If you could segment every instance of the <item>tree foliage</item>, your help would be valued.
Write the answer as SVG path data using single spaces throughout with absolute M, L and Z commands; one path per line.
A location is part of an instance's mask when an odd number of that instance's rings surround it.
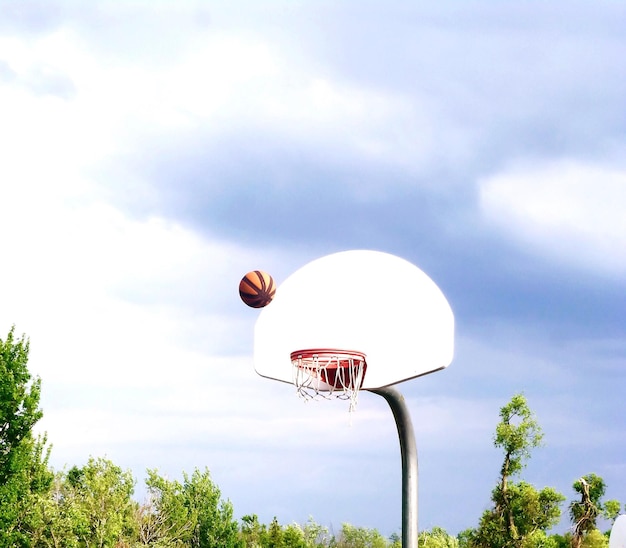
M 478 529 L 466 535 L 463 540 L 470 546 L 489 548 L 524 548 L 540 545 L 545 536 L 544 532 L 557 523 L 560 517 L 560 504 L 565 498 L 552 488 L 547 487 L 539 491 L 534 486 L 522 481 L 516 483 L 511 481 L 512 476 L 518 475 L 525 466 L 532 449 L 540 445 L 543 436 L 541 429 L 524 396 L 518 393 L 500 411 L 500 421 L 496 428 L 493 445 L 503 449 L 504 455 L 499 481 L 492 493 L 493 508 L 485 512 L 481 518 Z
M 441 527 L 434 527 L 429 531 L 424 531 L 418 534 L 418 546 L 425 548 L 459 548 L 459 540 L 456 538 L 450 535 Z
M 208 468 L 203 473 L 196 469 L 190 476 L 184 473 L 184 480 L 182 490 L 185 504 L 195 519 L 190 546 L 194 548 L 208 548 L 219 546 L 226 548 L 234 548 L 242 546 L 238 534 L 238 523 L 233 517 L 233 508 L 231 502 L 222 500 L 219 488 L 212 482 Z
M 0 484 L 5 484 L 19 468 L 19 459 L 23 458 L 20 451 L 22 441 L 30 436 L 34 425 L 41 418 L 43 413 L 39 408 L 41 382 L 39 378 L 35 379 L 31 382 L 31 376 L 27 367 L 30 343 L 25 337 L 16 340 L 13 326 L 8 334 L 6 340 L 0 339 Z
M 132 518 L 135 503 L 132 499 L 135 481 L 130 471 L 124 471 L 109 460 L 102 458 L 90 458 L 85 466 L 80 468 L 75 466 L 68 471 L 65 480 L 65 505 L 72 518 L 73 530 L 79 541 L 79 546 L 103 548 L 114 545 L 132 536 Z
M 204 548 L 218 546 L 229 548 L 236 548 L 244 545 L 239 533 L 239 525 L 233 517 L 233 509 L 230 502 L 222 500 L 220 490 L 212 481 L 208 470 L 201 472 L 197 469 L 190 475 L 183 473 L 183 483 L 161 477 L 156 470 L 149 470 L 146 482 L 148 489 L 148 501 L 136 509 L 136 517 L 139 542 L 138 546 L 170 547 L 189 546 L 193 548 Z
M 30 342 L 24 337 L 16 338 L 14 326 L 9 332 L 5 340 L 0 339 L 0 547 L 9 547 L 30 546 L 33 530 L 37 527 L 38 519 L 35 507 L 38 496 L 47 491 L 52 481 L 52 474 L 48 468 L 49 450 L 46 446 L 46 435 L 34 438 L 32 428 L 43 415 L 39 406 L 41 383 L 39 378 L 32 379 L 27 366 Z
M 581 544 L 582 548 L 608 548 L 609 544 L 609 539 L 604 535 L 596 528 L 589 531 L 583 540 Z
M 348 523 L 344 523 L 334 545 L 338 548 L 385 548 L 387 545 L 387 540 L 375 529 L 370 529 L 362 527 L 356 527 Z
M 591 473 L 580 478 L 573 483 L 573 490 L 580 496 L 579 500 L 572 501 L 569 506 L 569 514 L 573 526 L 572 543 L 572 548 L 579 548 L 585 546 L 602 546 L 602 535 L 597 528 L 597 518 L 602 517 L 614 521 L 619 514 L 621 505 L 618 500 L 601 501 L 606 491 L 606 485 L 603 479 L 595 474 Z
M 185 502 L 182 485 L 178 482 L 168 480 L 160 476 L 156 470 L 148 470 L 146 485 L 148 489 L 148 500 L 136 509 L 136 517 L 139 545 L 152 547 L 169 546 L 173 548 L 187 545 L 195 525 L 196 517 Z
M 606 488 L 604 481 L 594 473 L 580 478 L 574 482 L 573 488 L 580 496 L 580 500 L 572 502 L 569 507 L 570 515 L 574 528 L 573 537 L 573 547 L 578 548 L 582 545 L 583 537 L 596 528 L 597 517 L 601 515 L 602 509 L 600 500 L 604 495 Z
M 621 503 L 617 500 L 613 499 L 605 502 L 603 506 L 603 516 L 612 523 L 614 523 L 620 513 L 621 509 Z
M 526 460 L 530 459 L 531 450 L 539 446 L 543 438 L 543 433 L 534 415 L 530 409 L 524 396 L 517 393 L 508 404 L 501 408 L 500 413 L 501 422 L 497 425 L 494 440 L 494 446 L 504 449 L 504 457 L 500 475 L 500 490 L 504 495 L 507 490 L 507 482 L 510 477 L 519 474 L 526 464 Z

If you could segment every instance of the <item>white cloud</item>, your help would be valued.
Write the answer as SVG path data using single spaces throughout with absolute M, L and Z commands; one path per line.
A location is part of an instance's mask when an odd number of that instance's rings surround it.
M 571 161 L 562 161 L 545 165 L 514 169 L 493 176 L 480 181 L 480 201 L 483 212 L 487 220 L 510 234 L 535 252 L 564 261 L 581 268 L 617 275 L 626 274 L 626 169 Z
M 25 138 L 14 146 L 27 151 L 47 149 L 58 165 L 72 158 L 73 162 L 94 167 L 103 157 L 132 150 L 134 143 L 147 136 L 203 128 L 216 135 L 241 129 L 258 131 L 313 143 L 337 161 L 345 161 L 346 155 L 411 169 L 440 156 L 440 147 L 432 140 L 438 126 L 421 99 L 343 81 L 321 67 L 300 66 L 302 60 L 290 52 L 279 49 L 279 43 L 251 33 L 214 31 L 193 39 L 194 47 L 181 50 L 176 63 L 152 64 L 111 63 L 87 47 L 83 38 L 67 27 L 31 42 L 13 39 L 0 42 L 10 54 L 7 60 L 9 68 L 17 73 L 23 85 L 5 89 L 8 121 L 8 127 L 21 128 Z M 54 97 L 36 101 L 15 95 L 35 86 L 32 76 L 43 68 L 73 84 L 75 93 L 68 102 Z
M 25 85 L 0 85 L 0 146 L 4 152 L 0 170 L 0 231 L 3 235 L 3 264 L 0 288 L 0 337 L 13 325 L 31 338 L 30 372 L 42 376 L 44 418 L 40 429 L 47 430 L 56 449 L 63 455 L 84 456 L 141 438 L 152 444 L 164 439 L 179 426 L 178 440 L 183 442 L 199 420 L 217 413 L 237 389 L 240 363 L 221 364 L 222 354 L 250 351 L 254 314 L 238 303 L 237 284 L 244 272 L 260 266 L 273 272 L 289 267 L 291 259 L 272 249 L 256 249 L 216 240 L 206 240 L 176 224 L 154 217 L 141 220 L 130 219 L 105 201 L 106 194 L 92 177 L 100 161 L 121 146 L 126 120 L 141 97 L 129 94 L 130 103 L 125 104 L 114 84 L 124 74 L 101 70 L 67 53 L 76 46 L 71 35 L 60 33 L 47 46 L 37 44 L 15 48 L 11 65 L 18 74 L 27 76 L 31 67 L 44 61 L 72 75 L 79 93 L 72 101 L 35 94 Z M 256 378 L 250 360 L 246 368 L 250 378 Z M 183 412 L 184 417 L 175 424 L 173 417 Z M 197 409 L 207 398 L 212 405 Z

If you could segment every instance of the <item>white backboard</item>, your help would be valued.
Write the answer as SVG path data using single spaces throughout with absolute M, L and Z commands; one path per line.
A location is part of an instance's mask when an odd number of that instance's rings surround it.
M 618 516 L 612 527 L 609 540 L 609 548 L 626 548 L 626 515 L 622 514 L 623 515 Z
M 401 258 L 377 251 L 356 250 L 332 254 L 310 262 L 279 284 L 273 301 L 261 311 L 255 326 L 254 343 L 254 360 L 257 373 L 265 377 L 291 383 L 293 376 L 290 354 L 294 351 L 315 348 L 329 348 L 360 351 L 366 354 L 367 369 L 362 388 L 380 388 L 445 368 L 452 362 L 454 341 L 454 320 L 452 311 L 444 295 L 432 280 L 416 266 Z

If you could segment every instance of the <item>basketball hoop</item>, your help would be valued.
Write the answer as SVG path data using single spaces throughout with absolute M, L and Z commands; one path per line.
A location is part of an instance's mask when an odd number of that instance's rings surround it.
M 293 381 L 300 396 L 305 400 L 322 398 L 327 399 L 337 398 L 350 401 L 350 411 L 354 410 L 357 403 L 358 393 L 362 385 L 367 366 L 365 353 L 356 351 L 329 349 L 308 349 L 291 352 L 291 358 L 293 369 Z

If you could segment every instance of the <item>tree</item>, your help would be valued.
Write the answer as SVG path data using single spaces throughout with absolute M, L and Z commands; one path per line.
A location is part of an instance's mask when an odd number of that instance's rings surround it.
M 51 488 L 45 495 L 40 496 L 37 504 L 38 522 L 38 529 L 33 536 L 33 546 L 44 546 L 52 548 L 79 548 L 80 544 L 76 529 L 77 522 L 81 516 L 73 489 L 68 483 L 64 472 L 56 472 Z
M 459 548 L 470 548 L 474 543 L 474 538 L 476 534 L 475 530 L 471 528 L 458 532 L 457 539 L 459 544 Z
M 304 531 L 298 524 L 292 523 L 283 528 L 283 546 L 286 548 L 308 548 L 314 545 L 307 545 L 305 539 Z
M 240 535 L 243 545 L 247 548 L 313 548 L 318 545 L 307 543 L 304 530 L 297 524 L 292 524 L 282 527 L 275 516 L 269 526 L 259 523 L 257 514 L 243 516 L 241 520 L 242 521 Z
M 19 468 L 20 472 L 7 484 L 21 485 L 21 489 L 16 490 L 21 493 L 16 509 L 19 513 L 16 530 L 29 539 L 23 546 L 36 546 L 40 539 L 44 538 L 46 530 L 41 504 L 49 498 L 54 478 L 54 473 L 49 467 L 50 448 L 47 444 L 47 436 L 43 434 L 35 439 L 31 436 L 27 436 L 22 442 L 21 449 L 23 460 Z
M 339 537 L 333 545 L 339 548 L 386 548 L 387 542 L 385 538 L 375 529 L 369 529 L 361 527 L 356 527 L 344 522 Z
M 327 546 L 331 543 L 332 536 L 327 527 L 321 525 L 315 522 L 315 521 L 311 515 L 307 521 L 307 522 L 302 529 L 303 531 L 305 543 L 307 547 L 315 548 L 319 548 Z
M 500 475 L 500 486 L 494 493 L 495 510 L 503 519 L 507 538 L 513 539 L 518 536 L 514 520 L 511 496 L 508 485 L 509 478 L 519 473 L 526 465 L 525 461 L 530 457 L 530 450 L 540 445 L 543 435 L 540 428 L 523 395 L 517 394 L 512 399 L 500 412 L 501 421 L 497 426 L 494 441 L 494 446 L 503 448 L 505 453 Z
M 237 548 L 243 546 L 238 534 L 238 523 L 233 518 L 233 508 L 231 502 L 222 500 L 219 488 L 212 482 L 208 468 L 203 473 L 196 469 L 190 477 L 184 472 L 183 494 L 186 506 L 197 519 L 192 533 L 190 547 L 195 548 L 210 548 L 218 546 L 225 548 Z
M 284 539 L 283 530 L 276 517 L 274 517 L 268 528 L 267 533 L 267 542 L 266 546 L 269 548 L 283 548 L 284 544 Z
M 613 500 L 606 501 L 603 506 L 603 516 L 613 524 L 619 515 L 621 510 L 621 504 L 618 500 L 612 499 Z
M 137 513 L 140 546 L 155 546 L 203 548 L 219 546 L 225 548 L 236 548 L 244 546 L 244 541 L 240 536 L 238 524 L 233 518 L 233 508 L 229 501 L 222 501 L 219 488 L 212 482 L 208 469 L 202 472 L 196 469 L 191 475 L 183 473 L 183 482 L 169 480 L 158 475 L 157 470 L 149 470 L 146 482 L 149 497 L 147 503 L 138 508 Z M 243 523 L 258 524 L 257 516 L 251 516 Z
M 52 481 L 52 474 L 48 469 L 49 448 L 46 448 L 46 436 L 33 437 L 32 429 L 43 414 L 39 407 L 41 383 L 39 378 L 32 379 L 27 367 L 30 343 L 25 337 L 15 339 L 15 330 L 13 326 L 4 341 L 0 338 L 0 546 L 27 547 L 31 545 L 33 529 L 39 525 L 34 506 L 38 496 L 48 490 Z
M 140 546 L 165 546 L 169 547 L 186 546 L 190 541 L 192 533 L 197 521 L 197 516 L 186 503 L 183 491 L 183 486 L 178 482 L 168 480 L 158 475 L 157 470 L 148 470 L 146 485 L 148 489 L 148 501 L 137 508 L 136 517 Z
M 581 545 L 584 548 L 608 548 L 609 544 L 609 539 L 604 535 L 597 529 L 591 529 L 585 537 Z
M 257 514 L 247 515 L 242 517 L 241 532 L 241 537 L 245 546 L 248 548 L 256 548 L 266 546 L 267 530 L 265 525 L 260 524 Z
M 570 517 L 573 524 L 573 528 L 572 547 L 579 548 L 583 545 L 583 540 L 592 531 L 597 529 L 596 523 L 598 518 L 603 512 L 603 506 L 601 500 L 605 493 L 606 487 L 604 480 L 600 477 L 593 473 L 582 477 L 573 483 L 573 489 L 580 494 L 580 500 L 572 502 L 569 507 Z
M 434 527 L 429 531 L 422 531 L 419 535 L 418 546 L 425 548 L 459 548 L 459 543 L 458 539 L 449 535 L 442 527 Z
M 554 534 L 550 536 L 551 541 L 552 540 L 554 548 L 571 548 L 571 533 L 567 531 L 564 535 Z
M 493 509 L 487 511 L 482 515 L 478 530 L 463 534 L 463 545 L 494 548 L 524 548 L 537 545 L 544 537 L 537 532 L 544 532 L 557 523 L 560 516 L 559 505 L 565 498 L 552 488 L 545 488 L 539 491 L 526 482 L 513 483 L 511 477 L 520 474 L 530 456 L 532 449 L 540 445 L 543 436 L 540 427 L 522 394 L 517 394 L 500 411 L 500 421 L 497 426 L 494 438 L 494 446 L 504 449 L 504 457 L 500 472 L 500 480 L 492 492 Z
M 546 534 L 545 531 L 537 530 L 527 536 L 524 542 L 524 548 L 560 548 L 559 541 L 555 536 Z
M 40 392 L 41 383 L 39 377 L 29 384 L 31 378 L 27 366 L 30 344 L 28 340 L 23 337 L 16 341 L 14 333 L 16 327 L 11 327 L 5 342 L 0 338 L 0 484 L 6 483 L 16 470 L 15 461 L 19 456 L 19 451 L 22 440 L 30 436 L 34 425 L 42 417 L 43 413 L 39 408 Z
M 78 546 L 103 548 L 113 546 L 134 536 L 134 517 L 136 504 L 131 497 L 134 490 L 135 481 L 130 471 L 125 471 L 105 458 L 90 458 L 85 466 L 80 468 L 75 466 L 70 469 L 65 476 L 60 498 L 61 510 L 60 514 L 70 520 L 73 534 L 78 541 Z

